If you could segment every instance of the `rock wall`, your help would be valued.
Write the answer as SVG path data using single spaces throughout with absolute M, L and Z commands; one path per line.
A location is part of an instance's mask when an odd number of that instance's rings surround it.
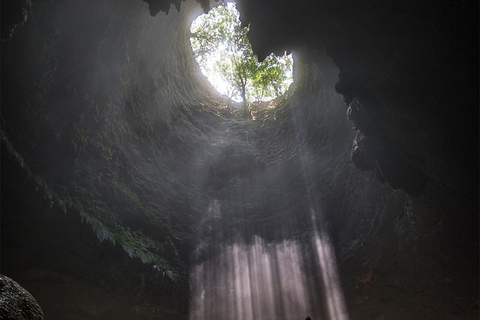
M 2 275 L 0 278 L 0 316 L 4 319 L 22 319 L 43 320 L 43 312 L 38 304 L 28 291 L 21 287 L 18 283 L 7 277 Z
M 350 107 L 349 115 L 363 142 L 356 145 L 364 155 L 362 160 L 356 161 L 359 166 L 365 168 L 375 168 L 379 176 L 387 181 L 395 188 L 402 188 L 416 195 L 421 194 L 427 182 L 440 184 L 471 199 L 476 199 L 478 163 L 478 60 L 478 4 L 470 4 L 464 1 L 424 1 L 420 3 L 413 1 L 399 3 L 392 1 L 303 1 L 301 5 L 290 1 L 256 1 L 242 0 L 238 2 L 243 23 L 251 25 L 250 39 L 254 49 L 261 56 L 288 48 L 306 47 L 315 60 L 315 53 L 324 49 L 332 57 L 340 72 L 336 88 Z

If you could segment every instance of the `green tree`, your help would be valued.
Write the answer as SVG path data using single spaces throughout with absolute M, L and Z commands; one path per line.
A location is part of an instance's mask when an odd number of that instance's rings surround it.
M 270 100 L 285 93 L 292 80 L 291 70 L 293 61 L 290 55 L 284 54 L 281 58 L 272 54 L 259 63 L 248 40 L 249 27 L 242 27 L 239 19 L 239 15 L 234 3 L 227 3 L 211 10 L 209 14 L 200 16 L 192 23 L 191 32 L 191 43 L 196 59 L 204 73 L 216 73 L 229 84 L 228 96 L 235 100 L 240 98 L 246 111 L 249 102 L 264 100 Z

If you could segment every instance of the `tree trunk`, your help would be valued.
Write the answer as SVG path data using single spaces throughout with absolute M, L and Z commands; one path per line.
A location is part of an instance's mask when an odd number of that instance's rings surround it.
M 241 96 L 243 104 L 244 112 L 247 117 L 249 116 L 247 105 L 246 94 L 246 79 L 244 79 L 241 77 L 240 76 L 241 84 Z
M 246 115 L 248 115 L 247 103 L 246 96 L 245 88 L 243 85 L 241 93 L 241 97 L 243 102 L 243 107 Z

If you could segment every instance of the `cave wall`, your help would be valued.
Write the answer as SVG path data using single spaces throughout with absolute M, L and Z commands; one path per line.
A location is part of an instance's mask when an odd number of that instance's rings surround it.
M 10 25 L 2 29 L 2 261 L 2 272 L 17 280 L 33 294 L 49 318 L 147 319 L 151 318 L 182 319 L 188 317 L 188 274 L 190 266 L 218 255 L 219 246 L 257 235 L 271 242 L 301 238 L 313 230 L 310 218 L 312 206 L 325 224 L 334 245 L 347 306 L 352 319 L 431 319 L 474 318 L 478 310 L 478 101 L 478 55 L 473 47 L 477 39 L 466 2 L 417 5 L 363 2 L 318 2 L 292 6 L 290 2 L 240 1 L 241 21 L 252 24 L 251 41 L 260 57 L 271 51 L 294 50 L 296 87 L 272 109 L 254 111 L 255 120 L 246 120 L 229 102 L 215 93 L 198 73 L 188 43 L 188 22 L 202 10 L 195 2 L 182 3 L 180 12 L 159 13 L 168 1 L 77 1 L 61 1 L 31 1 L 26 18 L 21 14 L 12 34 Z M 212 216 L 213 208 L 219 208 L 222 216 Z
M 242 23 L 251 24 L 250 40 L 255 51 L 262 57 L 273 51 L 281 51 L 287 48 L 306 47 L 313 55 L 324 47 L 340 70 L 337 89 L 350 107 L 349 116 L 360 134 L 357 155 L 354 159 L 358 167 L 377 171 L 377 175 L 396 188 L 402 188 L 417 196 L 421 194 L 427 182 L 440 184 L 474 201 L 477 197 L 478 175 L 478 41 L 478 4 L 468 3 L 464 1 L 415 1 L 398 3 L 394 1 L 308 1 L 298 5 L 290 1 L 255 1 L 243 0 L 238 2 Z
M 160 213 L 183 210 L 173 207 L 172 197 L 178 197 L 185 187 L 179 181 L 188 183 L 189 177 L 179 158 L 187 159 L 201 141 L 204 128 L 194 126 L 192 112 L 202 112 L 191 107 L 202 104 L 211 90 L 200 83 L 195 87 L 179 76 L 192 67 L 193 62 L 173 55 L 181 50 L 166 54 L 165 49 L 178 45 L 171 43 L 177 29 L 176 17 L 164 20 L 151 18 L 143 3 L 126 2 L 121 6 L 106 1 L 100 7 L 95 3 L 33 3 L 32 16 L 14 38 L 8 39 L 4 44 L 2 52 L 3 85 L 2 106 L 3 128 L 7 138 L 26 161 L 33 172 L 47 179 L 66 204 L 89 216 L 93 213 L 116 236 L 125 237 L 123 244 L 136 237 L 120 225 L 126 221 L 135 230 L 146 228 L 145 224 L 162 226 L 166 229 L 159 232 L 161 239 L 151 240 L 163 242 L 170 255 L 176 255 L 173 245 L 164 236 L 171 225 L 189 219 L 179 215 L 173 215 L 174 222 Z M 187 126 L 191 128 L 188 138 L 177 134 L 175 130 L 184 131 Z M 161 193 L 167 193 L 161 204 L 157 198 Z M 156 218 L 156 223 L 144 222 Z M 162 31 L 169 36 L 160 37 Z M 182 235 L 169 235 L 173 239 Z
M 2 271 L 24 282 L 33 283 L 31 291 L 38 296 L 48 318 L 95 317 L 105 319 L 164 316 L 174 318 L 186 312 L 188 293 L 187 283 L 189 244 L 193 231 L 192 220 L 196 209 L 190 207 L 203 205 L 193 191 L 190 161 L 204 144 L 205 134 L 211 129 L 199 119 L 216 123 L 217 114 L 198 106 L 214 103 L 216 97 L 211 88 L 198 81 L 187 81 L 182 74 L 190 74 L 194 80 L 197 76 L 190 53 L 187 41 L 177 41 L 176 37 L 184 37 L 186 28 L 178 28 L 179 14 L 162 19 L 152 19 L 145 3 L 139 1 L 111 2 L 55 2 L 33 1 L 29 10 L 29 18 L 2 43 L 2 127 L 5 143 L 11 146 L 20 158 L 11 158 L 8 152 L 2 152 L 2 243 Z M 160 304 L 150 300 L 152 307 L 138 299 L 145 282 L 161 288 L 167 287 L 168 296 Z M 49 200 L 38 201 L 36 193 L 20 191 L 39 179 L 44 179 L 45 184 L 29 186 L 34 190 L 55 195 L 65 206 L 65 217 L 62 209 L 49 214 Z M 118 311 L 110 302 L 130 291 L 123 281 L 134 283 L 129 302 Z M 15 166 L 32 173 L 36 178 L 28 180 L 8 173 L 10 168 Z M 21 224 L 9 223 L 19 218 L 19 212 L 23 212 L 33 236 L 27 238 Z M 62 278 L 60 284 L 51 290 L 39 285 L 42 279 Z M 68 231 L 56 232 L 64 223 L 70 231 L 71 239 L 55 250 L 56 244 L 69 236 Z M 120 274 L 108 275 L 112 268 L 130 270 L 124 274 L 140 274 L 132 278 Z M 102 264 L 104 252 L 113 257 L 113 263 Z M 47 218 L 36 221 L 33 217 L 44 215 L 60 221 L 53 224 Z M 32 252 L 49 252 L 38 262 L 39 254 L 28 255 Z M 98 302 L 103 300 L 108 301 L 107 306 L 99 307 Z M 112 286 L 120 289 L 121 294 L 111 292 Z M 66 300 L 52 299 L 57 294 Z M 71 244 L 82 248 L 69 250 Z M 76 299 L 85 302 L 75 304 Z
M 173 281 L 165 271 L 153 264 L 146 264 L 139 258 L 127 253 L 124 247 L 117 243 L 101 225 L 96 224 L 89 218 L 63 202 L 41 177 L 34 174 L 26 165 L 24 161 L 3 135 L 2 146 L 2 234 L 2 272 L 13 275 L 19 281 L 27 285 L 29 290 L 38 298 L 38 302 L 43 308 L 45 317 L 53 319 L 149 319 L 161 317 L 181 319 L 186 311 L 188 286 Z M 8 312 L 9 307 L 2 304 L 1 308 L 5 319 L 14 318 L 14 314 Z

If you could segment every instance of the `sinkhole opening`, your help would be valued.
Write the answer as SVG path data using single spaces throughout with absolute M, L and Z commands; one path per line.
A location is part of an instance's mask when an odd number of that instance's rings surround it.
M 281 96 L 285 96 L 290 86 L 293 82 L 293 55 L 286 52 L 280 56 L 273 54 L 268 55 L 263 61 L 259 62 L 248 39 L 249 26 L 242 27 L 239 13 L 234 2 L 226 2 L 212 9 L 206 14 L 202 14 L 193 21 L 190 28 L 190 41 L 194 56 L 202 72 L 217 91 L 232 100 L 246 106 L 252 103 L 270 101 Z

